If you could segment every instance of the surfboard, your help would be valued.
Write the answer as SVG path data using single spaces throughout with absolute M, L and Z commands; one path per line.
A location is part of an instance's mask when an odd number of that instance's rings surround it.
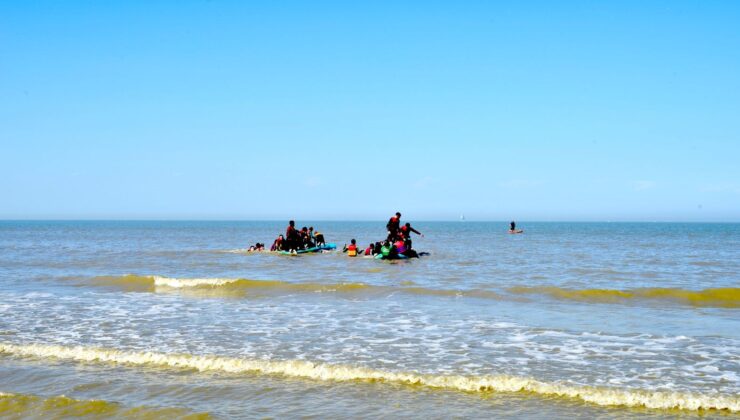
M 324 245 L 316 247 L 309 248 L 307 249 L 297 250 L 295 254 L 288 251 L 279 251 L 279 254 L 284 255 L 293 255 L 309 253 L 313 253 L 322 251 L 327 250 L 332 250 L 336 249 L 336 244 L 332 243 L 329 243 Z

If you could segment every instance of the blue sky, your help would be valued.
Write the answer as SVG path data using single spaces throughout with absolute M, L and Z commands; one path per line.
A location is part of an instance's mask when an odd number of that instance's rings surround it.
M 740 3 L 686 1 L 614 2 L 369 2 L 364 6 L 335 2 L 211 2 L 2 2 L 0 11 L 0 218 L 229 219 L 384 219 L 399 209 L 412 220 L 456 220 L 462 212 L 471 220 L 549 220 L 740 221 Z

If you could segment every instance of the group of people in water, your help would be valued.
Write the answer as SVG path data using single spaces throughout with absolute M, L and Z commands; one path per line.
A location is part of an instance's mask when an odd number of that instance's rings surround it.
M 386 226 L 387 232 L 387 236 L 385 240 L 371 243 L 363 250 L 357 246 L 356 239 L 352 239 L 349 246 L 345 244 L 343 250 L 349 257 L 366 256 L 373 256 L 382 255 L 382 259 L 416 258 L 426 253 L 419 253 L 412 248 L 411 232 L 423 237 L 424 235 L 412 227 L 410 223 L 401 224 L 401 213 L 398 212 L 390 218 Z
M 414 233 L 423 237 L 422 233 L 412 227 L 410 223 L 401 224 L 401 212 L 396 212 L 386 224 L 387 236 L 383 241 L 372 242 L 364 249 L 357 245 L 356 239 L 352 239 L 349 245 L 344 245 L 342 251 L 350 257 L 371 256 L 386 259 L 416 258 L 427 253 L 420 253 L 412 248 L 411 234 Z M 295 253 L 302 250 L 319 251 L 327 245 L 323 234 L 314 230 L 314 226 L 299 229 L 295 228 L 295 221 L 290 220 L 285 235 L 278 235 L 269 250 L 275 252 L 281 251 Z M 249 247 L 248 252 L 258 252 L 265 251 L 265 243 L 258 243 Z M 509 233 L 516 234 L 523 233 L 522 229 L 517 229 L 516 224 L 513 220 L 510 224 Z
M 363 250 L 357 244 L 356 240 L 352 239 L 350 245 L 345 245 L 342 251 L 351 257 L 364 256 L 376 256 L 381 255 L 383 259 L 417 258 L 425 253 L 420 253 L 413 249 L 411 237 L 412 233 L 423 236 L 420 232 L 412 227 L 410 223 L 401 224 L 401 213 L 397 212 L 391 217 L 386 225 L 387 233 L 385 240 L 371 243 Z M 280 234 L 273 242 L 269 251 L 276 252 L 301 253 L 298 251 L 320 251 L 328 246 L 323 234 L 314 230 L 313 226 L 297 229 L 292 219 L 287 226 L 285 234 Z M 265 244 L 259 242 L 248 248 L 247 252 L 261 252 L 266 250 Z M 333 249 L 333 243 L 329 247 Z
M 326 244 L 324 235 L 318 231 L 314 231 L 314 227 L 302 227 L 300 230 L 295 227 L 295 221 L 290 220 L 285 235 L 279 235 L 272 244 L 270 251 L 280 251 L 295 252 L 316 247 L 320 247 Z

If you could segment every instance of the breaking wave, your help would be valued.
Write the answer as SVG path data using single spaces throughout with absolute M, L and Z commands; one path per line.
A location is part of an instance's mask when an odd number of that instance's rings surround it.
M 608 303 L 622 303 L 628 301 L 640 300 L 669 301 L 675 303 L 703 307 L 740 308 L 740 288 L 710 288 L 696 291 L 676 288 L 642 288 L 622 291 L 609 289 L 567 289 L 556 287 L 514 287 L 507 290 L 515 294 L 541 294 L 556 298 L 589 302 Z
M 163 292 L 177 290 L 192 294 L 235 296 L 258 296 L 275 294 L 298 293 L 327 293 L 382 294 L 401 293 L 421 295 L 458 297 L 464 296 L 494 299 L 500 299 L 502 296 L 492 291 L 480 290 L 455 290 L 433 289 L 411 286 L 402 287 L 388 286 L 376 286 L 363 283 L 336 283 L 332 284 L 316 283 L 301 283 L 276 280 L 231 279 L 227 278 L 173 278 L 157 276 L 147 276 L 128 275 L 124 276 L 110 276 L 96 277 L 91 280 L 92 284 L 107 286 L 117 286 L 126 290 L 135 291 Z
M 701 307 L 740 308 L 740 288 L 711 288 L 700 290 L 690 290 L 675 288 L 643 288 L 628 290 L 604 289 L 569 289 L 551 286 L 541 286 L 531 287 L 523 286 L 507 288 L 505 294 L 483 289 L 459 290 L 427 288 L 403 282 L 396 286 L 379 286 L 356 282 L 339 283 L 289 282 L 278 280 L 257 280 L 241 278 L 173 278 L 157 276 L 124 275 L 126 276 L 102 276 L 86 280 L 86 284 L 105 286 L 114 286 L 129 291 L 163 292 L 178 291 L 194 295 L 213 296 L 262 296 L 301 293 L 311 293 L 374 294 L 386 295 L 394 293 L 447 297 L 470 297 L 488 299 L 523 299 L 523 295 L 543 295 L 558 299 L 597 303 L 625 303 L 637 301 L 649 301 Z
M 150 419 L 177 418 L 194 420 L 211 418 L 210 414 L 204 413 L 194 414 L 185 409 L 177 408 L 125 407 L 117 403 L 100 400 L 80 400 L 64 396 L 44 397 L 32 395 L 0 392 L 0 417 L 23 418 L 69 418 L 73 417 L 112 418 L 110 417 L 123 418 Z
M 66 346 L 36 344 L 22 345 L 0 343 L 0 353 L 20 357 L 50 358 L 83 362 L 111 363 L 134 366 L 162 367 L 203 371 L 214 371 L 238 374 L 252 374 L 275 375 L 324 381 L 339 381 L 372 382 L 425 387 L 467 392 L 523 392 L 545 396 L 569 398 L 604 406 L 642 407 L 657 409 L 708 410 L 740 411 L 740 400 L 738 396 L 717 394 L 713 395 L 683 392 L 655 391 L 627 388 L 607 388 L 555 382 L 545 382 L 530 378 L 504 375 L 470 376 L 426 374 L 410 372 L 396 372 L 353 366 L 316 363 L 300 360 L 279 361 L 225 357 L 209 355 L 174 354 L 151 352 L 138 352 L 79 346 L 70 347 Z

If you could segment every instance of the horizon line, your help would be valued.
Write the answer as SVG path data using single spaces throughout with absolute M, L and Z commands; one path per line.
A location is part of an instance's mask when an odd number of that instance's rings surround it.
M 0 218 L 0 222 L 275 222 L 286 223 L 290 220 L 301 220 L 299 219 L 221 219 L 161 218 L 128 218 L 124 219 L 106 218 L 90 218 L 86 219 L 80 218 Z M 514 219 L 518 223 L 671 223 L 694 224 L 740 224 L 740 220 L 731 221 L 705 220 L 627 220 L 623 219 L 605 220 L 542 220 Z M 506 219 L 467 219 L 463 220 L 453 219 L 414 219 L 415 223 L 508 223 L 512 220 Z M 379 219 L 314 219 L 308 218 L 303 220 L 310 222 L 383 222 Z

